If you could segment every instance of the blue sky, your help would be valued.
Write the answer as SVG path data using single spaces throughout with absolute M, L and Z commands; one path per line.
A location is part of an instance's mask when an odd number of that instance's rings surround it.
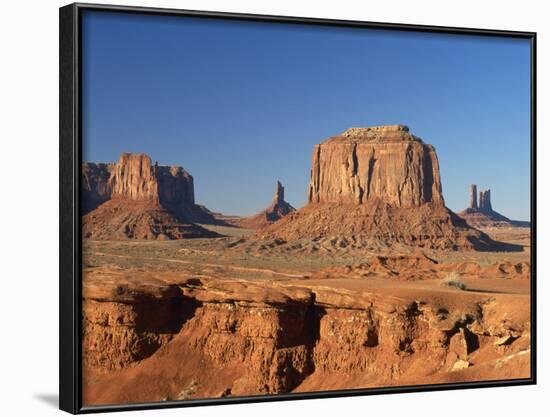
M 196 202 L 227 214 L 249 215 L 264 209 L 272 198 L 277 178 L 285 185 L 287 200 L 297 208 L 305 204 L 313 145 L 350 127 L 406 123 L 414 134 L 437 147 L 446 205 L 457 212 L 467 206 L 469 184 L 477 183 L 479 189 L 491 188 L 493 208 L 513 219 L 528 220 L 530 208 L 530 51 L 529 40 L 279 24 L 98 12 L 88 11 L 83 20 L 83 158 L 88 161 L 114 162 L 122 152 L 145 152 L 162 165 L 181 165 L 195 177 Z

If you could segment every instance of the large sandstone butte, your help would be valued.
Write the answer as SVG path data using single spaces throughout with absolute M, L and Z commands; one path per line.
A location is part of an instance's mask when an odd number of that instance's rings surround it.
M 438 249 L 488 249 L 495 243 L 485 234 L 472 228 L 444 205 L 438 161 L 435 148 L 409 132 L 409 128 L 402 125 L 360 128 L 352 128 L 314 147 L 307 205 L 262 231 L 264 237 L 273 237 L 287 241 L 307 238 L 316 240 L 346 237 L 343 244 L 377 240 L 388 245 L 395 243 Z
M 195 205 L 194 194 L 193 177 L 181 167 L 170 167 L 153 165 L 148 155 L 123 153 L 116 164 L 99 164 L 87 163 L 83 165 L 82 179 L 83 183 L 82 205 L 83 209 L 83 236 L 87 238 L 111 240 L 131 238 L 142 239 L 172 239 L 192 237 L 212 236 L 216 234 L 193 223 L 197 222 L 215 222 L 210 213 L 199 206 Z
M 509 227 L 530 227 L 530 222 L 526 221 L 522 221 L 512 220 L 493 210 L 491 200 L 491 190 L 479 190 L 479 201 L 477 198 L 477 185 L 473 184 L 470 187 L 470 202 L 469 207 L 457 214 L 466 221 L 470 226 L 478 228 L 491 227 L 496 227 L 500 228 Z
M 285 201 L 284 188 L 281 183 L 277 181 L 275 193 L 271 204 L 263 211 L 253 216 L 245 218 L 238 223 L 240 227 L 258 229 L 273 223 L 279 220 L 290 213 L 296 210 L 294 207 Z
M 366 204 L 377 199 L 381 199 L 396 207 L 417 207 L 425 203 L 444 204 L 441 188 L 438 160 L 433 146 L 425 144 L 417 137 L 409 133 L 409 128 L 401 125 L 363 128 L 350 128 L 340 135 L 331 138 L 320 144 L 315 145 L 314 149 L 308 199 L 309 203 L 343 203 Z

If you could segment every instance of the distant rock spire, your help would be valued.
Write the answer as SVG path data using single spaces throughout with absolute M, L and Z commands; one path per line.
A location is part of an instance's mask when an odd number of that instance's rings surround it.
M 474 209 L 478 209 L 477 190 L 477 185 L 473 184 L 470 187 L 470 201 L 469 208 Z
M 490 212 L 492 211 L 491 197 L 491 193 L 490 189 L 488 190 L 480 191 L 479 194 L 479 210 Z
M 273 201 L 275 205 L 276 204 L 280 204 L 284 202 L 284 188 L 281 183 L 280 181 L 277 181 L 276 189 Z

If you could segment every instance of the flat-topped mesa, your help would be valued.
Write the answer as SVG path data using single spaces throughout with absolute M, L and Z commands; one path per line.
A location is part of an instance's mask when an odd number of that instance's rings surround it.
M 348 141 L 359 142 L 390 142 L 413 141 L 417 141 L 421 142 L 421 139 L 409 133 L 409 127 L 404 125 L 387 125 L 385 126 L 363 127 L 357 127 L 349 128 L 340 135 L 329 139 L 326 142 L 333 140 L 338 141 L 338 137 L 345 137 Z
M 150 201 L 161 204 L 167 207 L 174 208 L 184 205 L 195 205 L 193 177 L 180 166 L 160 166 L 156 163 L 153 165 L 149 156 L 141 153 L 122 153 L 117 163 L 84 163 L 82 167 L 83 213 L 87 213 L 106 201 L 112 199 L 124 199 L 136 201 Z
M 397 207 L 416 207 L 428 202 L 444 206 L 437 155 L 433 146 L 425 143 L 419 138 L 411 134 L 408 127 L 403 125 L 350 128 L 340 135 L 332 137 L 320 144 L 315 145 L 314 149 L 308 199 L 308 203 L 342 203 L 367 204 L 375 200 L 381 200 Z
M 191 237 L 202 237 L 218 235 L 193 223 L 212 223 L 216 221 L 208 210 L 195 204 L 193 178 L 187 171 L 177 166 L 159 166 L 156 162 L 152 164 L 150 157 L 145 154 L 123 153 L 116 164 L 102 164 L 84 163 L 82 169 L 82 208 L 84 237 L 94 239 L 175 239 Z

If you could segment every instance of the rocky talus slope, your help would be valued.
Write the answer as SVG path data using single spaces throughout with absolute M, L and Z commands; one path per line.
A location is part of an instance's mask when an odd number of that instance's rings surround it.
M 384 245 L 398 243 L 436 249 L 490 249 L 495 243 L 485 234 L 472 228 L 444 205 L 438 161 L 434 147 L 425 143 L 419 138 L 410 133 L 407 126 L 397 125 L 362 128 L 352 128 L 315 146 L 313 152 L 311 175 L 307 205 L 259 232 L 263 238 L 272 238 L 290 241 L 306 238 L 316 240 L 342 238 L 346 241 L 376 241 Z

